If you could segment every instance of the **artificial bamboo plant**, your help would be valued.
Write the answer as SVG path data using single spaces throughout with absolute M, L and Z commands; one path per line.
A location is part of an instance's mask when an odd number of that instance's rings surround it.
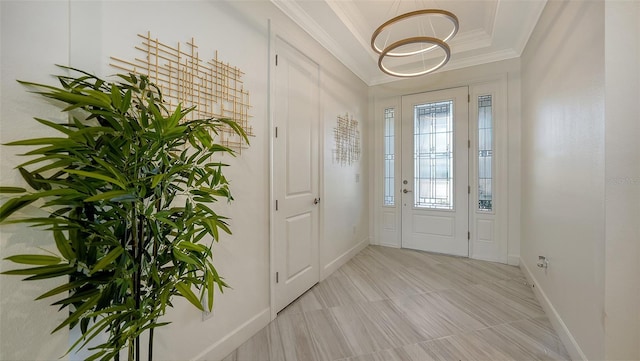
M 37 122 L 58 132 L 60 136 L 22 140 L 5 144 L 12 146 L 30 146 L 34 149 L 26 153 L 31 158 L 17 168 L 31 190 L 18 187 L 0 187 L 5 200 L 0 209 L 0 222 L 26 223 L 52 232 L 57 251 L 49 255 L 37 254 L 13 255 L 5 259 L 29 266 L 4 272 L 9 275 L 26 275 L 26 281 L 63 277 L 66 282 L 37 298 L 63 297 L 54 304 L 69 315 L 53 332 L 78 325 L 83 335 L 69 350 L 80 349 L 101 333 L 106 341 L 92 348 L 91 360 L 119 359 L 121 350 L 125 350 L 129 360 L 140 360 L 140 335 L 149 331 L 148 358 L 153 359 L 153 330 L 167 324 L 160 319 L 175 296 L 183 297 L 200 309 L 213 306 L 215 288 L 228 287 L 214 267 L 211 244 L 220 238 L 220 231 L 230 233 L 226 218 L 212 210 L 212 204 L 219 199 L 232 200 L 219 155 L 233 151 L 215 142 L 215 136 L 222 127 L 228 127 L 248 141 L 244 132 L 233 120 L 216 118 L 188 120 L 186 115 L 195 109 L 177 107 L 176 111 L 168 111 L 159 89 L 144 76 L 120 73 L 116 82 L 106 81 L 81 70 L 64 67 L 71 75 L 57 75 L 60 86 L 21 82 L 42 96 L 59 101 L 71 121 L 61 124 L 35 117 Z M 15 212 L 29 205 L 44 209 L 49 217 L 28 216 L 19 218 Z

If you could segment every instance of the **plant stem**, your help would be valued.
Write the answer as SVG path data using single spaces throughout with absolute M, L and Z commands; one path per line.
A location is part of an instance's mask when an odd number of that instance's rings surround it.
M 151 328 L 149 331 L 149 335 L 148 354 L 148 361 L 152 361 L 153 359 L 153 342 L 154 332 L 154 328 Z

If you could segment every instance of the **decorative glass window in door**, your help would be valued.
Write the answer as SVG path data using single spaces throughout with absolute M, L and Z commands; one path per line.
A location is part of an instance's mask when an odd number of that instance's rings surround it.
M 414 106 L 414 205 L 418 208 L 428 208 L 453 210 L 453 148 L 453 100 L 419 105 Z
M 478 210 L 483 211 L 493 211 L 492 196 L 492 169 L 493 143 L 492 95 L 484 95 L 478 97 L 478 182 Z
M 392 206 L 395 204 L 394 193 L 394 165 L 395 159 L 394 144 L 395 130 L 394 132 L 395 112 L 395 108 L 386 108 L 384 111 L 384 197 L 383 206 Z

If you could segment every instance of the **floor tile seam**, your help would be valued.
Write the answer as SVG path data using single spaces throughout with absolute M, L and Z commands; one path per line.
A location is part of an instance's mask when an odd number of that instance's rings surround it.
M 525 318 L 531 318 L 531 316 L 527 315 L 525 312 L 520 310 L 507 302 L 503 300 L 495 299 L 486 299 L 487 296 L 486 293 L 481 290 L 479 291 L 485 293 L 485 298 L 481 298 L 477 299 L 481 302 L 486 303 L 492 305 L 497 305 L 501 309 L 503 307 L 509 310 L 509 314 L 510 313 L 518 314 L 524 316 L 516 319 L 516 321 L 521 320 Z M 473 294 L 469 294 L 470 298 L 476 299 Z M 505 297 L 509 301 L 513 301 L 511 298 Z M 474 312 L 474 315 L 478 316 L 477 313 Z M 489 298 L 494 298 L 490 296 L 489 296 Z
M 514 321 L 510 321 L 503 324 L 509 326 L 515 329 L 519 332 L 524 333 L 517 328 L 511 325 L 518 322 L 526 321 L 530 321 L 532 322 L 538 317 L 530 317 L 528 318 Z M 558 335 L 554 333 L 551 333 L 546 329 L 542 327 L 536 325 L 539 329 L 547 335 L 552 337 L 559 341 L 559 342 L 563 342 L 562 341 Z

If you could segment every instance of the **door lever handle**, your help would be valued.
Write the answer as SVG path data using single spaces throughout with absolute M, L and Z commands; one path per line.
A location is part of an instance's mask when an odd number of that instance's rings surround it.
M 413 192 L 411 190 L 403 189 L 402 192 L 406 194 L 406 193 Z
M 316 205 L 320 202 L 320 198 L 314 198 L 314 202 L 313 200 L 314 205 Z

